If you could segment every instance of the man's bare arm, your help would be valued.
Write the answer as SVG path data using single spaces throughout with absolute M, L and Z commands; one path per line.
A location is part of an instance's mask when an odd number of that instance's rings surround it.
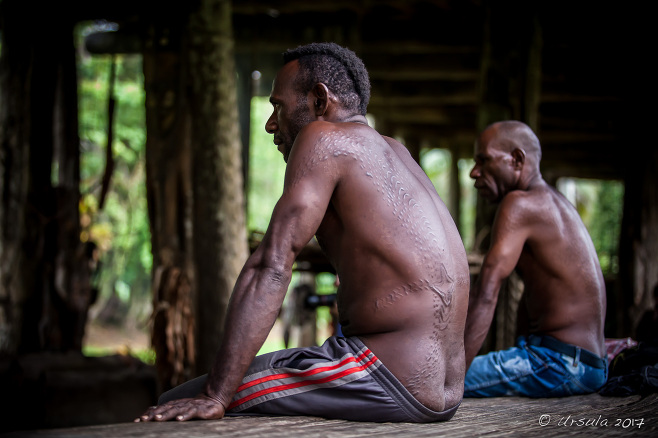
M 309 168 L 310 159 L 317 136 L 305 129 L 298 136 L 289 159 L 286 173 L 284 191 L 274 210 L 267 232 L 258 248 L 247 261 L 236 283 L 228 308 L 225 335 L 212 368 L 209 373 L 205 392 L 193 399 L 174 400 L 164 405 L 149 409 L 139 420 L 144 421 L 185 420 L 193 418 L 212 419 L 222 418 L 245 373 L 270 331 L 275 321 L 289 285 L 294 259 L 315 233 L 321 222 L 337 181 L 335 172 Z
M 492 228 L 491 246 L 484 258 L 480 272 L 470 291 L 468 312 L 465 330 L 465 354 L 467 370 L 483 343 L 491 324 L 495 310 L 499 291 L 502 281 L 512 273 L 518 261 L 527 237 L 527 228 L 523 223 L 522 215 L 518 214 L 513 197 L 508 195 L 509 199 L 505 199 L 501 204 Z
M 162 421 L 174 419 L 182 421 L 194 418 L 209 419 L 218 419 L 223 417 L 240 382 L 243 375 L 265 340 L 275 320 L 289 284 L 294 253 L 285 249 L 289 244 L 284 239 L 275 237 L 278 220 L 273 217 L 273 222 L 259 247 L 247 261 L 237 281 L 228 307 L 224 338 L 208 376 L 205 392 L 192 399 L 175 400 L 149 410 L 140 420 L 145 421 L 153 420 Z

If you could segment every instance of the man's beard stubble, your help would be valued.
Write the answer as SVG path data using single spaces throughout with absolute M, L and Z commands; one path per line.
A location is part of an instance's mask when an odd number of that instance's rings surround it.
M 301 129 L 314 120 L 310 115 L 308 109 L 305 105 L 305 102 L 300 102 L 293 112 L 291 119 L 291 123 L 289 131 L 289 139 L 287 139 L 285 146 L 284 161 L 287 163 L 290 154 L 294 143 Z

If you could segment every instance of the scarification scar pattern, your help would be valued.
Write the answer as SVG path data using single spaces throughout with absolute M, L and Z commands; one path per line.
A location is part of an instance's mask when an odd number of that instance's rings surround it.
M 371 139 L 361 136 L 357 136 L 341 131 L 326 131 L 320 135 L 312 153 L 306 155 L 306 160 L 298 169 L 291 186 L 297 185 L 305 175 L 317 170 L 317 166 L 331 158 L 348 157 L 358 162 L 358 166 L 371 181 L 390 208 L 391 214 L 395 217 L 415 248 L 414 252 L 422 264 L 427 267 L 425 271 L 434 273 L 428 278 L 419 280 L 411 284 L 402 286 L 375 302 L 375 311 L 381 310 L 393 304 L 398 300 L 410 294 L 425 291 L 431 292 L 434 298 L 434 306 L 436 313 L 436 329 L 444 330 L 449 320 L 453 292 L 455 288 L 454 279 L 449 273 L 444 263 L 439 260 L 443 250 L 436 235 L 443 232 L 433 228 L 418 202 L 408 188 L 412 186 L 398 170 L 396 161 L 382 152 L 381 148 Z
M 371 139 L 342 132 L 332 132 L 328 131 L 320 136 L 312 153 L 307 155 L 305 161 L 298 169 L 290 187 L 296 186 L 309 172 L 319 171 L 317 167 L 331 158 L 351 158 L 357 162 L 358 167 L 371 182 L 390 208 L 390 212 L 397 220 L 413 247 L 415 258 L 427 268 L 423 271 L 431 273 L 428 277 L 400 287 L 377 299 L 374 304 L 374 311 L 379 312 L 412 294 L 427 292 L 432 293 L 434 319 L 425 361 L 419 361 L 418 369 L 414 370 L 407 383 L 407 389 L 414 395 L 418 394 L 423 386 L 437 378 L 440 370 L 436 365 L 442 356 L 440 339 L 442 333 L 448 326 L 452 312 L 452 300 L 456 285 L 455 280 L 441 260 L 444 250 L 441 245 L 446 241 L 441 230 L 434 229 L 418 201 L 411 190 L 412 186 L 397 169 L 396 161 L 389 156 Z

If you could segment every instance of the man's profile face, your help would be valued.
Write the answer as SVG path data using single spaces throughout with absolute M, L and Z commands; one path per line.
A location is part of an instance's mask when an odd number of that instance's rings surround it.
M 265 128 L 267 132 L 274 135 L 274 143 L 278 146 L 278 150 L 283 154 L 284 161 L 287 162 L 293 146 L 295 139 L 302 128 L 313 120 L 311 109 L 307 104 L 307 99 L 298 92 L 295 86 L 299 66 L 297 60 L 285 64 L 275 78 L 270 96 L 270 101 L 273 107 L 273 112 L 267 121 Z
M 505 152 L 505 148 L 501 148 L 498 143 L 500 140 L 496 134 L 495 129 L 488 129 L 482 133 L 476 145 L 474 158 L 476 163 L 470 173 L 470 177 L 475 180 L 474 185 L 480 196 L 493 203 L 500 202 L 505 195 L 515 187 L 516 177 L 513 167 L 513 159 L 510 153 Z

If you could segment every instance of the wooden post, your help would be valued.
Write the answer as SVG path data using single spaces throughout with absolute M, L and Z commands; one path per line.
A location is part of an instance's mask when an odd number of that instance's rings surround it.
M 181 27 L 172 20 L 151 23 L 143 55 L 144 80 L 146 103 L 146 184 L 153 259 L 152 278 L 153 311 L 152 322 L 152 344 L 156 354 L 156 368 L 161 392 L 194 377 L 195 367 L 195 336 L 191 327 L 195 326 L 194 302 L 195 290 L 195 271 L 192 255 L 192 229 L 190 225 L 192 212 L 192 198 L 190 137 L 190 118 L 186 94 L 184 67 L 181 58 L 182 34 L 173 30 Z
M 239 122 L 238 118 L 234 50 L 232 31 L 231 0 L 201 0 L 197 9 L 191 15 L 187 36 L 186 59 L 190 94 L 192 165 L 192 191 L 194 198 L 194 210 L 192 216 L 194 258 L 197 269 L 196 285 L 197 339 L 197 374 L 206 373 L 213 362 L 224 333 L 225 314 L 234 284 L 248 255 Z
M 0 239 L 0 356 L 43 351 L 80 351 L 88 308 L 92 300 L 89 266 L 84 259 L 84 249 L 80 237 L 79 210 L 79 147 L 77 109 L 77 90 L 72 18 L 66 17 L 56 22 L 51 19 L 54 9 L 48 5 L 36 16 L 25 2 L 9 0 L 2 3 L 2 40 L 0 124 L 1 159 L 0 166 L 2 201 L 0 217 L 2 232 Z
M 619 261 L 620 268 L 616 303 L 607 303 L 609 309 L 616 304 L 616 317 L 617 321 L 616 336 L 620 337 L 635 336 L 638 324 L 644 313 L 652 309 L 655 304 L 652 296 L 653 290 L 658 284 L 658 189 L 653 181 L 658 173 L 658 149 L 652 148 L 630 168 L 625 181 L 624 208 L 620 238 Z
M 538 108 L 541 74 L 541 32 L 533 5 L 528 2 L 512 2 L 503 4 L 491 1 L 487 6 L 487 17 L 485 25 L 485 38 L 481 65 L 480 96 L 480 104 L 477 120 L 478 133 L 494 122 L 503 120 L 514 119 L 526 122 L 535 130 L 538 122 Z M 490 330 L 490 334 L 483 345 L 482 351 L 500 350 L 511 346 L 516 336 L 516 319 L 520 286 L 514 280 L 508 280 L 501 288 L 495 317 Z M 497 207 L 485 203 L 478 197 L 476 216 L 476 236 L 475 249 L 483 254 L 489 249 L 489 232 Z M 509 284 L 517 284 L 511 291 Z

